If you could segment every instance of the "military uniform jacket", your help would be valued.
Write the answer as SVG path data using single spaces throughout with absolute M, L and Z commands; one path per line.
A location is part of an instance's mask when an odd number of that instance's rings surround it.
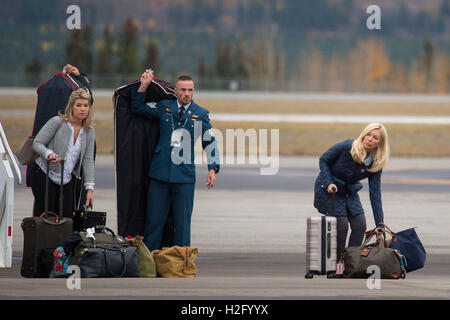
M 316 180 L 315 185 L 314 207 L 321 213 L 326 214 L 332 214 L 332 203 L 331 196 L 327 191 L 327 187 L 331 184 L 335 184 L 338 188 L 335 199 L 335 216 L 346 216 L 348 211 L 353 215 L 364 213 L 364 211 L 357 192 L 362 189 L 362 185 L 359 181 L 368 177 L 369 187 L 369 193 L 372 210 L 376 225 L 384 220 L 381 198 L 381 178 L 382 170 L 374 173 L 368 171 L 372 165 L 367 166 L 354 161 L 350 153 L 353 140 L 348 139 L 335 145 L 328 150 L 320 157 L 319 162 L 320 172 Z
M 206 153 L 208 164 L 208 170 L 214 169 L 217 174 L 220 168 L 219 159 L 219 155 L 216 142 L 212 132 L 212 128 L 209 117 L 209 112 L 192 101 L 188 109 L 180 118 L 178 114 L 178 109 L 177 100 L 163 100 L 158 103 L 145 103 L 145 93 L 141 92 L 133 91 L 131 103 L 131 112 L 147 117 L 159 119 L 160 131 L 160 135 L 159 140 L 156 146 L 149 173 L 151 178 L 166 182 L 177 183 L 195 183 L 196 175 L 195 170 L 194 145 L 197 138 L 202 139 L 202 147 Z M 172 131 L 183 128 L 183 139 L 190 139 L 189 143 L 184 143 L 181 148 L 171 146 Z

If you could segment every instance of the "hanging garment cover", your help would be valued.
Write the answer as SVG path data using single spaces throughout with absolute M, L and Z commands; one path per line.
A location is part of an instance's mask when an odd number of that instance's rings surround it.
M 131 99 L 131 92 L 140 87 L 140 80 L 118 88 L 114 93 L 113 99 L 114 107 L 114 124 L 116 179 L 116 194 L 118 229 L 118 234 L 124 237 L 129 236 L 143 235 L 145 222 L 147 193 L 149 182 L 148 174 L 156 144 L 159 138 L 159 124 L 157 120 L 145 118 L 130 111 Z M 164 81 L 155 78 L 147 90 L 145 102 L 158 102 L 165 99 L 176 99 L 173 85 Z M 170 246 L 172 241 L 170 234 L 173 232 L 172 209 L 170 209 L 162 241 L 163 246 Z
M 49 80 L 38 87 L 37 92 L 38 97 L 32 134 L 34 137 L 48 120 L 58 114 L 59 111 L 64 112 L 71 93 L 79 88 L 84 88 L 88 89 L 91 95 L 91 104 L 93 103 L 92 94 L 89 85 L 82 75 L 78 76 L 69 75 L 62 72 L 58 72 Z

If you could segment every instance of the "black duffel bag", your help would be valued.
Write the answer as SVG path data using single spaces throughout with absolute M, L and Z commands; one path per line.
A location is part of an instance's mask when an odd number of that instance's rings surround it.
M 82 279 L 83 278 L 116 277 L 140 277 L 139 270 L 136 247 L 132 246 L 120 236 L 116 236 L 114 232 L 108 228 L 104 229 L 110 233 L 93 233 L 92 236 L 85 232 L 79 233 L 81 239 L 74 249 L 69 261 L 70 265 L 77 265 L 80 269 Z

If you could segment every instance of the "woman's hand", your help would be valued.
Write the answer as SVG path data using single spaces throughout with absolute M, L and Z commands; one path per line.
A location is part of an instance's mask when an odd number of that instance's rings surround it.
M 48 157 L 47 159 L 52 163 L 57 163 L 63 160 L 62 157 L 61 157 L 54 153 L 51 153 Z
M 76 76 L 79 76 L 80 74 L 80 73 L 77 67 L 73 66 L 69 64 L 67 64 L 64 68 L 66 73 L 69 74 Z
M 146 69 L 146 70 L 141 76 L 140 80 L 141 84 L 138 90 L 138 92 L 145 92 L 148 87 L 153 80 L 153 70 L 151 69 Z
M 330 184 L 327 188 L 327 192 L 330 193 L 336 193 L 338 190 L 337 186 L 334 184 Z
M 85 206 L 86 208 L 91 207 L 92 209 L 94 200 L 93 197 L 93 191 L 92 189 L 88 189 L 87 192 L 86 198 L 86 202 Z

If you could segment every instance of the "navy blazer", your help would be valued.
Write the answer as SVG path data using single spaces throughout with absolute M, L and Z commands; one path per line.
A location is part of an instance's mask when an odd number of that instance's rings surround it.
M 364 213 L 364 211 L 357 192 L 363 187 L 359 181 L 368 177 L 369 187 L 369 193 L 372 210 L 376 225 L 384 220 L 381 198 L 381 179 L 382 169 L 374 173 L 368 171 L 372 165 L 367 166 L 354 161 L 350 153 L 353 140 L 350 139 L 336 144 L 328 150 L 320 157 L 319 162 L 320 172 L 315 183 L 314 194 L 314 206 L 320 213 L 327 214 L 333 214 L 331 194 L 327 193 L 327 187 L 331 184 L 335 184 L 338 188 L 335 199 L 335 210 L 334 215 L 339 216 L 347 216 L 347 211 L 354 215 Z
M 159 141 L 156 146 L 149 173 L 150 177 L 161 181 L 175 183 L 195 183 L 196 178 L 194 154 L 194 146 L 197 138 L 202 138 L 202 147 L 206 152 L 208 164 L 208 170 L 214 169 L 217 174 L 220 168 L 217 144 L 213 135 L 209 117 L 209 112 L 192 101 L 188 109 L 180 118 L 178 114 L 178 109 L 177 100 L 163 100 L 158 103 L 145 103 L 145 92 L 132 91 L 131 110 L 132 112 L 146 117 L 159 119 L 160 133 Z M 188 132 L 191 139 L 189 146 L 184 144 L 182 148 L 177 149 L 171 146 L 171 138 L 172 132 L 177 129 L 186 129 L 186 138 Z M 190 147 L 190 156 L 183 157 L 184 147 Z M 177 152 L 176 161 L 172 161 L 172 152 Z M 201 132 L 195 132 L 195 128 L 201 126 Z

